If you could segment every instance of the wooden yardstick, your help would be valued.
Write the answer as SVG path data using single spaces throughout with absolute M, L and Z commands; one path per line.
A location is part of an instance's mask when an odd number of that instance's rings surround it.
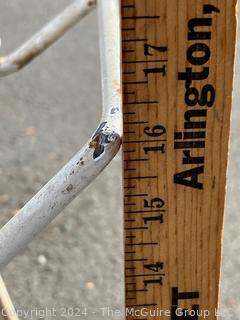
M 218 319 L 218 304 L 224 206 L 233 79 L 236 29 L 236 0 L 122 0 L 122 53 L 124 134 L 123 139 L 124 169 L 125 286 L 126 291 L 126 319 L 170 319 L 175 320 Z

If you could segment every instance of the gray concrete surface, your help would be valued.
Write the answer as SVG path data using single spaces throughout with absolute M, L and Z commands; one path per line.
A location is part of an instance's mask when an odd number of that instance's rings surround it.
M 15 213 L 84 143 L 97 123 L 100 116 L 101 101 L 96 12 L 94 12 L 27 68 L 15 75 L 1 79 L 0 92 L 0 219 L 1 225 Z M 32 310 L 32 315 L 21 319 L 41 319 L 40 310 L 46 308 L 49 313 L 55 308 L 58 310 L 56 319 L 64 319 L 60 314 L 67 307 L 87 307 L 90 312 L 86 319 L 93 320 L 102 318 L 98 310 L 97 314 L 91 313 L 104 306 L 119 309 L 123 307 L 122 221 L 121 212 L 121 174 L 121 160 L 119 155 L 102 174 L 39 236 L 32 242 L 28 249 L 10 263 L 3 275 L 17 309 L 22 310 Z M 240 81 L 239 62 L 238 58 L 234 96 L 233 116 L 224 244 L 224 254 L 222 276 L 221 306 L 224 313 L 223 320 L 240 319 L 240 224 L 239 203 L 240 181 L 240 146 L 239 131 L 240 111 L 239 107 L 240 99 L 239 89 Z M 7 53 L 31 35 L 59 11 L 66 6 L 69 1 L 65 0 L 52 1 L 46 0 L 0 0 L 0 36 L 2 40 L 1 53 Z M 49 315 L 43 319 L 54 319 Z M 77 318 L 68 316 L 65 320 Z M 109 317 L 114 320 L 120 317 Z

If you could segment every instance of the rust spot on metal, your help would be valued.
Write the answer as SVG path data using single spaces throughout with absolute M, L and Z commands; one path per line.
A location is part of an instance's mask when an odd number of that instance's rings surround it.
M 15 60 L 15 63 L 19 69 L 20 69 L 26 65 L 30 62 L 36 57 L 44 51 L 44 47 L 41 49 L 35 47 L 30 51 L 29 51 L 24 55 Z
M 119 82 L 115 81 L 113 82 L 113 86 L 119 96 L 123 95 L 122 94 L 121 86 L 120 86 Z
M 99 133 L 95 135 L 89 145 L 89 148 L 91 148 L 95 149 L 93 154 L 93 158 L 95 159 L 99 157 L 104 151 L 105 147 L 102 144 L 102 138 L 103 134 L 101 133 Z

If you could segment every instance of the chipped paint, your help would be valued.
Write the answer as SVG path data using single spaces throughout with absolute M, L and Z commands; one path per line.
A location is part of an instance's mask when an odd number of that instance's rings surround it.
M 71 191 L 73 190 L 73 185 L 71 183 L 66 189 L 66 191 L 70 192 Z
M 93 159 L 97 159 L 98 158 L 103 154 L 105 150 L 105 146 L 110 143 L 115 141 L 118 139 L 119 135 L 114 132 L 100 132 L 96 134 L 95 134 L 89 144 L 89 148 L 91 148 L 95 149 L 93 153 Z
M 117 107 L 113 107 L 110 112 L 110 114 L 116 114 L 114 113 L 119 112 L 119 108 Z
M 93 159 L 95 159 L 99 157 L 100 155 L 104 153 L 104 149 L 105 149 L 104 145 L 106 142 L 106 138 L 104 133 L 103 132 L 103 128 L 106 126 L 107 122 L 105 121 L 100 124 L 95 133 L 93 136 L 93 137 L 89 144 L 89 148 L 95 149 L 93 153 Z
M 104 153 L 105 149 L 105 148 L 108 144 L 113 142 L 119 140 L 119 134 L 113 131 L 109 131 L 109 126 L 107 121 L 105 121 L 100 124 L 92 138 L 89 144 L 89 148 L 95 149 L 94 150 L 93 155 L 93 159 L 97 159 L 98 158 Z M 119 107 L 117 107 L 110 109 L 113 110 L 114 108 L 114 115 L 118 110 L 119 112 Z
M 73 186 L 74 185 L 70 184 L 62 191 L 63 194 L 67 194 L 73 190 Z

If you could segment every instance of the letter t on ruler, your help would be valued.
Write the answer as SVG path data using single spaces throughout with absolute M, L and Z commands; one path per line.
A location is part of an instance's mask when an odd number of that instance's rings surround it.
M 223 221 L 232 91 L 236 29 L 236 0 L 160 0 L 122 0 L 122 50 L 123 94 L 124 106 L 123 110 L 124 128 L 123 142 L 124 186 L 125 283 L 128 319 L 134 318 L 134 310 L 141 308 L 145 310 L 170 310 L 172 319 L 180 319 L 175 311 L 179 308 L 186 308 L 193 314 L 203 310 L 210 310 L 209 320 L 215 319 L 215 310 L 218 306 L 219 285 L 222 245 L 221 247 Z M 170 319 L 167 315 L 160 318 Z M 144 318 L 151 319 L 147 314 Z

